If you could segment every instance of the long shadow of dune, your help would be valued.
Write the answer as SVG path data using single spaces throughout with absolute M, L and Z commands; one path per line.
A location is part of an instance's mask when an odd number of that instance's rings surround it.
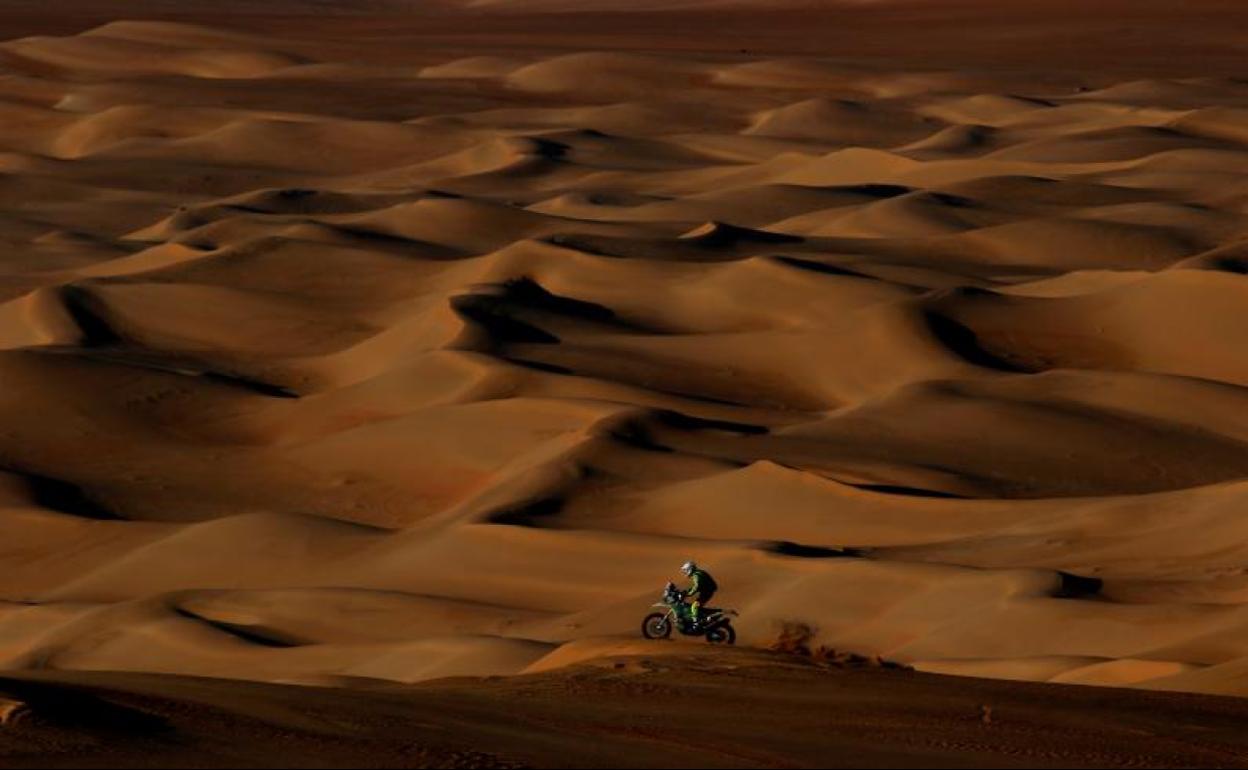
M 774 554 L 792 557 L 812 559 L 828 559 L 865 558 L 868 554 L 868 550 L 857 548 L 833 548 L 801 544 L 788 541 L 777 541 L 777 542 L 765 545 L 760 550 Z
M 763 435 L 770 432 L 766 426 L 741 422 L 698 417 L 671 410 L 660 410 L 655 414 L 661 424 L 683 430 L 708 430 L 726 432 L 741 435 Z
M 233 373 L 212 369 L 194 361 L 188 361 L 184 357 L 146 350 L 130 348 L 123 343 L 118 345 L 90 346 L 49 346 L 25 349 L 31 353 L 49 355 L 64 355 L 126 367 L 187 377 L 193 377 L 274 398 L 294 399 L 301 397 L 300 393 L 284 386 Z
M 785 244 L 798 245 L 805 239 L 781 240 L 762 239 L 756 240 L 742 239 L 716 232 L 703 236 L 679 238 L 630 237 L 614 235 L 563 233 L 538 240 L 552 245 L 600 257 L 651 261 L 712 263 L 736 261 L 759 250 Z
M 378 250 L 391 255 L 435 261 L 451 261 L 463 259 L 466 255 L 463 251 L 444 245 L 384 232 L 358 224 L 328 224 L 319 221 L 309 220 L 308 225 L 315 227 L 360 247 Z
M 1059 570 L 1060 586 L 1052 593 L 1053 598 L 1074 599 L 1084 599 L 1100 596 L 1105 582 L 1101 579 L 1077 575 Z
M 558 337 L 530 323 L 517 319 L 505 299 L 488 295 L 470 294 L 452 298 L 450 302 L 452 309 L 464 319 L 475 324 L 484 330 L 490 339 L 497 344 L 520 343 L 555 344 L 560 341 Z
M 451 298 L 450 303 L 453 310 L 463 318 L 481 327 L 495 344 L 521 343 L 558 344 L 561 338 L 539 325 L 545 319 L 608 325 L 629 332 L 648 331 L 619 319 L 612 309 L 599 304 L 552 293 L 530 277 L 520 277 L 470 293 Z
M 165 719 L 109 700 L 73 686 L 4 678 L 0 678 L 0 692 L 25 704 L 34 721 L 65 729 L 153 737 L 172 732 L 172 727 Z
M 774 257 L 776 261 L 793 268 L 823 274 L 857 278 L 869 280 L 879 280 L 870 276 L 839 266 L 810 259 L 782 255 Z
M 670 438 L 671 432 L 690 433 L 708 432 L 736 436 L 756 436 L 768 434 L 770 429 L 762 425 L 699 417 L 671 410 L 664 409 L 651 412 L 644 416 L 625 421 L 613 427 L 610 433 L 611 438 L 629 446 L 652 452 L 673 453 L 679 451 L 664 440 L 665 432 Z
M 136 368 L 146 369 L 184 376 L 193 376 L 247 390 L 270 397 L 297 398 L 299 394 L 285 387 L 234 373 L 222 371 L 187 360 L 184 356 L 170 355 L 132 345 L 110 319 L 107 308 L 88 288 L 71 284 L 62 287 L 59 292 L 62 305 L 80 331 L 77 346 L 46 346 L 29 348 L 29 352 L 73 355 Z
M 214 629 L 251 644 L 273 648 L 289 648 L 305 646 L 306 641 L 275 630 L 256 626 L 250 626 L 225 622 L 204 617 L 178 606 L 174 611 L 178 616 L 209 626 Z
M 1013 373 L 1035 373 L 1035 370 L 1020 367 L 986 350 L 980 343 L 978 336 L 974 330 L 949 317 L 933 311 L 926 311 L 924 315 L 924 319 L 932 335 L 945 347 L 969 363 L 994 370 Z
M 948 492 L 890 484 L 865 484 L 840 482 L 861 490 L 885 494 L 917 497 L 951 499 L 967 499 L 966 496 Z
M 552 496 L 522 503 L 518 505 L 500 510 L 488 516 L 487 521 L 493 524 L 519 526 L 540 526 L 542 520 L 556 516 L 562 511 L 566 503 L 562 497 Z
M 31 496 L 31 500 L 36 506 L 69 515 L 96 520 L 123 520 L 123 517 L 90 497 L 88 493 L 80 487 L 71 483 L 42 475 L 6 468 L 5 472 L 18 476 L 25 484 Z
M 81 337 L 80 343 L 85 347 L 101 347 L 119 344 L 123 339 L 107 318 L 105 309 L 89 291 L 80 286 L 66 285 L 60 289 L 60 298 L 63 306 L 80 331 Z
M 204 371 L 199 376 L 207 380 L 250 391 L 262 395 L 275 398 L 293 399 L 299 398 L 300 394 L 286 387 L 242 376 L 215 371 Z
M 524 306 L 579 318 L 603 322 L 617 321 L 615 312 L 609 308 L 599 304 L 562 296 L 550 292 L 528 276 L 507 281 L 503 286 L 504 297 L 509 301 Z

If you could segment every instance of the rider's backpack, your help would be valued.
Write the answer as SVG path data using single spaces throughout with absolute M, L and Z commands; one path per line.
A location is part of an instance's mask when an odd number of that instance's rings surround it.
M 718 591 L 718 584 L 710 574 L 702 571 L 699 581 L 699 588 L 702 595 L 709 595 Z

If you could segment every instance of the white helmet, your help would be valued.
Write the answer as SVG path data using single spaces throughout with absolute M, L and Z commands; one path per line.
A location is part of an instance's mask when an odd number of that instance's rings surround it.
M 682 573 L 688 576 L 692 575 L 695 570 L 696 572 L 697 565 L 692 561 L 688 561 L 682 565 L 681 569 Z

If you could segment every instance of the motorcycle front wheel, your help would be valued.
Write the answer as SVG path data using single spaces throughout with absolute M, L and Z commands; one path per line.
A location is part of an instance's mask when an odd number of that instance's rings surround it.
M 668 615 L 661 613 L 654 613 L 646 617 L 642 625 L 642 632 L 644 637 L 653 640 L 670 638 L 672 631 L 672 624 L 668 619 Z
M 706 639 L 708 643 L 719 645 L 734 645 L 736 640 L 736 635 L 735 630 L 728 622 L 710 629 L 706 633 Z

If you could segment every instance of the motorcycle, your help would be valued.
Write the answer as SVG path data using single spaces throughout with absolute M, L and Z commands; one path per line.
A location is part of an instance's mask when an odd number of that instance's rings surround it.
M 665 588 L 662 601 L 652 606 L 665 610 L 647 615 L 642 625 L 642 633 L 645 638 L 653 640 L 670 638 L 674 629 L 684 636 L 704 636 L 709 644 L 734 645 L 736 640 L 736 633 L 730 618 L 738 616 L 737 611 L 706 607 L 701 609 L 701 622 L 694 625 L 689 607 L 685 603 L 685 594 L 669 582 Z

